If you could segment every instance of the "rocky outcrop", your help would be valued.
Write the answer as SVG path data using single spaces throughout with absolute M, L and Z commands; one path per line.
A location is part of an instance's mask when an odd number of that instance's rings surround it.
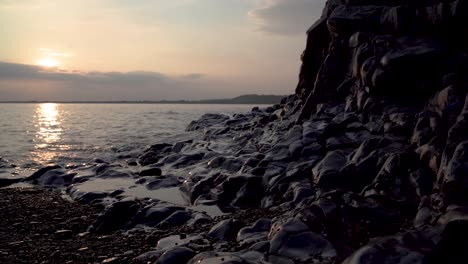
M 422 105 L 436 92 L 448 87 L 448 83 L 444 83 L 443 78 L 462 81 L 466 64 L 466 51 L 468 36 L 468 30 L 462 26 L 468 23 L 466 16 L 468 8 L 466 1 L 434 1 L 398 0 L 393 1 L 329 0 L 326 6 L 321 19 L 309 29 L 307 45 L 303 58 L 299 85 L 295 93 L 304 101 L 300 117 L 301 121 L 309 117 L 318 103 L 342 96 L 348 97 L 349 107 L 361 110 L 370 108 L 383 98 L 393 99 L 399 102 L 405 101 Z

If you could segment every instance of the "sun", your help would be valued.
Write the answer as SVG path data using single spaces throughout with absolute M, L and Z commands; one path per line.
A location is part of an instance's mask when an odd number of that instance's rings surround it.
M 37 64 L 40 66 L 49 68 L 56 67 L 59 65 L 59 62 L 53 58 L 43 58 L 39 60 L 38 59 Z

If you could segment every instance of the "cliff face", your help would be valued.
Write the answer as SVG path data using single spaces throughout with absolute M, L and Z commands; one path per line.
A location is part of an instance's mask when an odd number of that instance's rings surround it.
M 437 186 L 451 196 L 457 196 L 467 192 L 466 186 L 454 184 L 455 178 L 448 169 L 450 161 L 459 145 L 458 152 L 463 152 L 461 143 L 468 139 L 466 116 L 468 108 L 467 86 L 468 74 L 468 1 L 454 0 L 329 0 L 326 5 L 321 18 L 308 31 L 307 45 L 302 57 L 302 64 L 299 83 L 296 90 L 295 112 L 301 108 L 296 122 L 302 123 L 312 117 L 325 105 L 335 105 L 345 102 L 344 113 L 359 113 L 375 118 L 384 123 L 383 129 L 385 134 L 394 132 L 391 124 L 397 124 L 400 128 L 397 134 L 408 139 L 408 148 L 416 152 L 437 177 Z M 455 192 L 453 188 L 462 190 Z
M 326 5 L 321 19 L 308 30 L 307 48 L 304 52 L 299 84 L 295 93 L 304 101 L 300 120 L 309 117 L 317 103 L 346 96 L 348 110 L 369 110 L 376 107 L 376 101 L 383 98 L 392 99 L 397 102 L 426 103 L 430 96 L 452 84 L 460 84 L 465 75 L 468 34 L 466 27 L 468 10 L 467 1 L 433 0 L 329 0 Z
M 318 141 L 325 151 L 325 156 L 312 170 L 313 186 L 325 190 L 350 190 L 361 199 L 375 199 L 395 202 L 404 220 L 391 220 L 376 229 L 384 229 L 398 222 L 408 232 L 389 238 L 380 238 L 355 252 L 344 263 L 405 263 L 409 261 L 432 263 L 468 261 L 467 256 L 459 250 L 467 247 L 468 217 L 468 36 L 468 0 L 328 0 L 321 17 L 307 32 L 307 45 L 303 54 L 299 82 L 294 95 L 283 101 L 283 120 L 292 119 L 303 129 L 303 144 L 308 130 L 316 132 L 320 121 L 328 134 L 321 134 Z M 338 195 L 340 203 L 346 205 L 342 196 Z M 409 229 L 403 221 L 413 222 Z M 389 206 L 386 214 L 393 215 Z M 362 220 L 374 222 L 365 216 Z M 304 144 L 303 151 L 311 147 Z M 408 244 L 407 238 L 415 240 Z

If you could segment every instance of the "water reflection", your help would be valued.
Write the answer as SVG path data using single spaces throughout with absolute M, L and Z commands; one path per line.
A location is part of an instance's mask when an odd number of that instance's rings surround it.
M 63 130 L 61 124 L 59 105 L 54 103 L 44 103 L 38 105 L 35 114 L 35 119 L 37 131 L 34 140 L 35 146 L 35 150 L 33 154 L 33 160 L 39 163 L 47 163 L 56 156 L 56 150 L 60 146 L 56 144 L 60 141 Z

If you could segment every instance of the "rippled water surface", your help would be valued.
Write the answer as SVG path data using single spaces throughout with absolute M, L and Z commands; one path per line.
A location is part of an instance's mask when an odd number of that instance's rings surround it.
M 48 164 L 70 165 L 85 163 L 97 158 L 108 161 L 112 161 L 135 155 L 150 145 L 159 142 L 169 142 L 182 138 L 188 134 L 183 131 L 190 121 L 198 118 L 205 113 L 223 113 L 230 114 L 249 111 L 253 105 L 191 105 L 163 104 L 66 104 L 44 103 L 42 104 L 0 104 L 0 156 L 18 166 L 17 173 L 29 173 L 41 166 Z

